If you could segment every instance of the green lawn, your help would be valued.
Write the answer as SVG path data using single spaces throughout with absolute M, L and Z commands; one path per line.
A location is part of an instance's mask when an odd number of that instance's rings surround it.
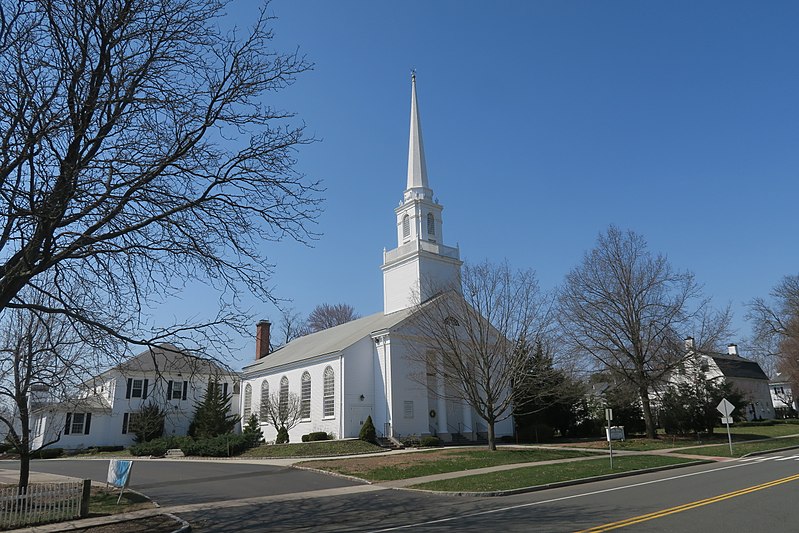
M 275 445 L 263 445 L 246 451 L 239 457 L 268 458 L 319 457 L 328 456 L 351 455 L 386 451 L 385 449 L 373 444 L 364 441 L 352 439 L 348 440 L 319 441 L 303 443 L 294 443 Z
M 611 471 L 608 458 L 596 459 L 567 463 L 534 466 L 486 474 L 468 476 L 446 480 L 413 485 L 412 488 L 438 491 L 461 492 L 485 492 L 516 489 L 616 473 L 626 472 L 643 469 L 691 462 L 690 460 L 665 456 L 622 456 L 614 458 L 614 465 Z
M 300 463 L 300 465 L 354 476 L 372 481 L 383 481 L 405 479 L 435 474 L 474 469 L 492 466 L 591 456 L 595 453 L 572 450 L 552 449 L 501 449 L 492 452 L 485 449 L 456 448 L 421 452 L 393 454 L 386 456 L 334 460 L 326 461 L 311 461 Z
M 120 489 L 108 489 L 97 487 L 92 487 L 91 495 L 89 503 L 89 512 L 90 516 L 102 516 L 127 512 L 155 507 L 154 503 L 146 497 L 130 491 L 124 491 L 118 505 L 117 502 L 120 493 Z
M 688 449 L 684 452 L 696 455 L 716 456 L 725 457 L 727 456 L 738 457 L 754 452 L 760 452 L 778 449 L 791 446 L 799 446 L 799 437 L 786 437 L 788 438 L 770 439 L 766 439 L 754 441 L 733 443 L 733 452 L 731 456 L 728 443 L 713 446 Z
M 701 435 L 699 440 L 690 436 L 676 436 L 660 434 L 658 439 L 654 440 L 634 437 L 622 442 L 614 441 L 614 449 L 637 451 L 645 451 L 672 448 L 687 447 L 718 443 L 722 444 L 727 442 L 726 427 L 716 428 L 713 435 Z M 789 435 L 799 435 L 799 424 L 780 424 L 769 426 L 751 426 L 735 427 L 731 426 L 730 431 L 734 442 L 767 439 Z M 597 446 L 603 449 L 607 449 L 607 441 L 595 441 L 590 443 L 575 443 L 574 446 Z

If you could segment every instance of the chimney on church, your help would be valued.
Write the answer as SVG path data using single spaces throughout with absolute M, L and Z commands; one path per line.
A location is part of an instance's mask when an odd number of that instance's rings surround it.
M 732 343 L 728 345 L 728 355 L 733 356 L 739 356 L 738 351 L 738 345 Z
M 270 333 L 271 323 L 267 320 L 262 320 L 257 323 L 256 340 L 256 361 L 261 359 L 269 354 L 270 340 Z

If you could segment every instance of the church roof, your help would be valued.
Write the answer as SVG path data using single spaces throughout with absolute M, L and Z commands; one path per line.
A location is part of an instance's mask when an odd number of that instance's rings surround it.
M 164 343 L 147 349 L 104 372 L 100 375 L 100 379 L 115 371 L 123 374 L 158 373 L 183 373 L 187 375 L 228 375 L 235 376 L 235 373 L 227 370 L 212 360 L 199 357 L 189 354 L 170 344 Z M 86 384 L 91 384 L 95 378 L 85 381 Z
M 313 358 L 318 356 L 334 354 L 343 350 L 375 332 L 392 328 L 400 323 L 412 314 L 414 308 L 408 308 L 388 314 L 380 312 L 327 329 L 298 338 L 294 340 L 257 361 L 243 368 L 243 373 L 251 373 L 269 369 Z

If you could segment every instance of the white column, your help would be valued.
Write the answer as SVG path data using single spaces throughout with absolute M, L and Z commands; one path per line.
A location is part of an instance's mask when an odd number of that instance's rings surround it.
M 447 419 L 445 387 L 443 372 L 442 356 L 439 355 L 436 360 L 436 382 L 437 404 L 437 412 L 436 412 L 438 432 L 440 434 L 449 434 Z
M 474 434 L 472 411 L 471 406 L 467 403 L 463 402 L 463 431 L 464 435 Z

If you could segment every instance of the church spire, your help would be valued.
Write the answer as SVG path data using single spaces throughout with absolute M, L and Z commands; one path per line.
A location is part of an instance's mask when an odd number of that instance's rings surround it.
M 410 119 L 409 153 L 408 158 L 408 163 L 407 190 L 422 188 L 429 189 L 420 120 L 419 115 L 416 92 L 416 81 L 415 70 L 412 74 L 411 114 Z

